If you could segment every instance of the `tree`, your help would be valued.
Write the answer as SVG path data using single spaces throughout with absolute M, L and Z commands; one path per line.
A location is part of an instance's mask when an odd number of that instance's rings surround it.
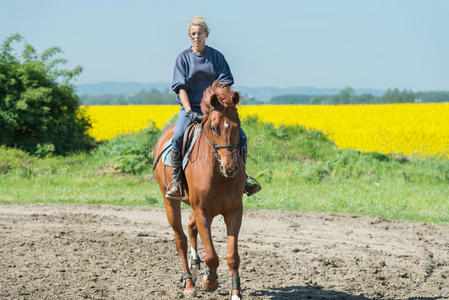
M 351 87 L 347 86 L 340 92 L 339 96 L 340 104 L 348 104 L 353 103 L 354 90 Z
M 391 103 L 395 102 L 395 96 L 393 91 L 389 88 L 384 94 L 383 96 L 379 98 L 379 101 L 382 103 Z
M 310 95 L 292 94 L 288 94 L 290 95 L 285 95 L 273 96 L 270 101 L 270 103 L 275 104 L 309 104 L 311 96 Z
M 424 102 L 449 102 L 449 91 L 419 91 L 421 92 L 416 92 L 415 97 L 418 100 Z
M 61 58 L 51 59 L 63 51 L 58 47 L 50 48 L 39 55 L 34 47 L 29 44 L 25 44 L 22 54 L 18 58 L 13 52 L 12 43 L 22 41 L 23 37 L 18 34 L 14 34 L 5 39 L 0 49 L 0 145 L 13 146 L 32 153 L 45 151 L 59 154 L 88 149 L 93 145 L 93 139 L 88 136 L 87 131 L 91 126 L 86 114 L 80 107 L 80 98 L 75 94 L 73 85 L 69 82 L 81 73 L 82 69 L 79 65 L 71 70 L 61 69 L 57 66 L 67 63 L 66 59 Z

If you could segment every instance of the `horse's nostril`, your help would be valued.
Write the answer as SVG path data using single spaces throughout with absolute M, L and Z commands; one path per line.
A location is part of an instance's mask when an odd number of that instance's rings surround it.
M 230 169 L 226 170 L 226 174 L 229 176 L 233 176 L 236 172 L 236 168 L 232 169 Z
M 228 168 L 222 165 L 220 165 L 220 170 L 223 175 L 227 177 L 233 177 L 236 173 L 238 168 L 236 166 Z

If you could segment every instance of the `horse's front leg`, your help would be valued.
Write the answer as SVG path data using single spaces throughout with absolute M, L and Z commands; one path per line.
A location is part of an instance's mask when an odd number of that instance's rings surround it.
M 180 205 L 180 201 L 175 201 L 169 200 L 164 197 L 166 209 L 166 213 L 168 221 L 174 231 L 176 247 L 181 259 L 183 268 L 183 275 L 181 279 L 185 289 L 184 294 L 189 297 L 190 296 L 195 296 L 195 288 L 193 279 L 188 266 L 187 259 L 187 238 L 184 233 L 182 225 L 181 212 Z
M 240 285 L 239 268 L 240 262 L 240 258 L 238 252 L 238 236 L 240 229 L 241 225 L 243 208 L 241 206 L 233 212 L 224 216 L 225 224 L 226 222 L 227 232 L 228 252 L 226 257 L 229 268 L 231 272 L 231 284 L 230 299 L 234 300 L 238 300 L 242 298 Z
M 213 217 L 209 216 L 206 216 L 204 212 L 200 209 L 196 209 L 195 214 L 196 226 L 204 247 L 205 255 L 205 262 L 207 266 L 206 273 L 203 279 L 203 283 L 205 286 L 207 291 L 211 292 L 216 290 L 218 286 L 218 276 L 216 272 L 219 265 L 219 259 L 217 255 L 212 241 L 211 230 L 210 229 Z

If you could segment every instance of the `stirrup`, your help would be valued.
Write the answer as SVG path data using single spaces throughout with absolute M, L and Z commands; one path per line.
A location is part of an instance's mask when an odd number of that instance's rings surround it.
M 183 190 L 181 185 L 177 180 L 173 180 L 173 181 L 169 183 L 166 189 L 166 193 L 165 196 L 167 199 L 174 200 L 181 200 L 183 196 Z M 168 192 L 169 191 L 171 190 L 170 186 L 174 186 L 179 192 L 179 196 L 169 195 Z
M 247 176 L 247 180 L 248 180 L 252 181 L 251 180 L 255 182 L 254 184 L 247 181 L 245 184 L 245 193 L 246 193 L 248 197 L 253 195 L 260 191 L 262 188 L 258 181 L 254 178 L 248 175 Z M 257 185 L 258 187 L 258 189 L 256 191 L 252 192 L 246 191 L 246 186 L 249 182 L 249 184 Z

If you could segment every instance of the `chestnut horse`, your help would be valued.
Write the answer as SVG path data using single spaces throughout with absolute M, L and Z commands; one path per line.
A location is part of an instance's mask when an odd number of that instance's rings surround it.
M 199 258 L 197 252 L 197 233 L 201 238 L 205 251 L 206 275 L 202 279 L 207 291 L 215 291 L 218 286 L 218 277 L 216 271 L 219 265 L 219 260 L 212 241 L 211 226 L 214 216 L 223 215 L 227 230 L 228 251 L 226 258 L 231 274 L 231 284 L 230 299 L 241 299 L 239 272 L 240 258 L 238 252 L 238 236 L 241 224 L 243 207 L 242 202 L 246 179 L 245 166 L 239 152 L 240 122 L 236 106 L 240 98 L 239 93 L 231 91 L 230 87 L 223 87 L 216 81 L 204 92 L 201 106 L 203 117 L 202 123 L 195 126 L 201 126 L 201 132 L 192 149 L 185 171 L 184 197 L 182 201 L 193 208 L 189 218 L 188 230 L 191 246 L 191 262 L 189 267 L 187 259 L 187 240 L 182 227 L 180 201 L 165 199 L 166 186 L 172 181 L 171 168 L 157 161 L 164 146 L 173 135 L 174 126 L 167 128 L 157 142 L 154 154 L 156 165 L 154 170 L 165 204 L 167 219 L 174 231 L 176 247 L 182 261 L 183 271 L 182 281 L 185 289 L 184 293 L 189 296 L 195 295 L 196 272 L 199 268 Z

